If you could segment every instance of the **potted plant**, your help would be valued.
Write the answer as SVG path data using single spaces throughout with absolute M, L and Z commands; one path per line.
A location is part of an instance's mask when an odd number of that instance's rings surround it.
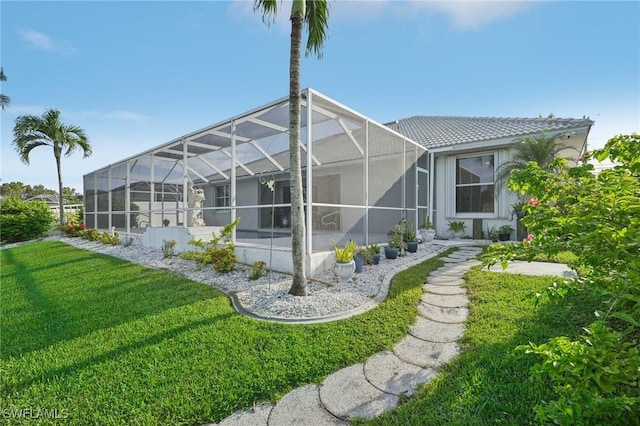
M 527 204 L 525 202 L 521 201 L 518 202 L 511 205 L 514 214 L 516 215 L 517 219 L 521 219 L 526 215 L 523 211 L 523 207 Z
M 348 280 L 353 274 L 355 270 L 355 263 L 353 259 L 355 252 L 357 248 L 356 244 L 351 240 L 342 248 L 339 247 L 334 240 L 334 250 L 336 258 L 336 271 L 339 277 L 343 280 Z
M 499 240 L 502 241 L 506 241 L 510 240 L 511 233 L 515 230 L 509 225 L 502 225 L 498 230 L 499 236 Z
M 432 224 L 430 223 L 429 219 L 430 218 L 426 215 L 425 214 L 423 223 L 420 228 L 420 233 L 423 241 L 426 242 L 431 242 L 435 237 L 435 230 Z
M 417 251 L 418 243 L 416 239 L 416 232 L 414 226 L 408 221 L 404 221 L 403 226 L 404 227 L 403 232 L 403 237 L 402 235 L 404 245 L 409 253 L 414 253 Z
M 457 240 L 461 238 L 464 234 L 464 233 L 466 226 L 464 221 L 459 221 L 453 220 L 448 222 L 449 228 L 448 228 L 453 234 L 453 239 Z
M 499 233 L 498 228 L 497 230 L 494 224 L 488 231 L 487 231 L 489 239 L 490 239 L 494 242 L 498 242 L 499 240 Z
M 402 225 L 395 225 L 392 229 L 388 231 L 388 244 L 385 248 L 385 257 L 388 259 L 396 259 L 403 244 L 402 236 L 403 234 L 403 229 Z
M 355 273 L 361 273 L 363 270 L 363 265 L 368 262 L 366 262 L 366 258 L 368 253 L 366 249 L 367 248 L 357 248 L 354 253 L 354 257 L 353 257 L 355 265 Z
M 368 252 L 371 257 L 373 264 L 375 265 L 379 264 L 381 253 L 381 249 L 379 245 L 375 244 L 372 244 L 367 247 Z

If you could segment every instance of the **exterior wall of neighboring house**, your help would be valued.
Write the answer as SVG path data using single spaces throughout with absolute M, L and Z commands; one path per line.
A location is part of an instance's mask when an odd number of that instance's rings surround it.
M 508 190 L 506 184 L 498 187 L 494 181 L 495 171 L 503 164 L 513 158 L 513 151 L 508 149 L 508 144 L 503 141 L 487 141 L 483 144 L 477 144 L 469 150 L 469 143 L 443 152 L 436 153 L 435 162 L 434 219 L 437 236 L 450 239 L 451 233 L 448 229 L 449 220 L 464 221 L 466 226 L 465 235 L 471 237 L 473 232 L 473 221 L 482 220 L 482 231 L 485 237 L 493 226 L 497 228 L 503 225 L 508 225 L 517 230 L 517 220 L 512 206 L 520 200 L 519 194 Z M 584 146 L 586 134 L 575 134 L 568 137 L 564 142 L 569 143 L 574 149 L 560 151 L 559 156 L 572 159 L 569 164 L 574 165 Z M 472 208 L 461 208 L 458 204 L 465 204 L 464 195 L 457 195 L 458 191 L 465 192 L 465 186 L 469 199 L 478 198 L 467 202 Z M 466 182 L 461 186 L 456 180 L 457 171 L 461 174 L 461 179 Z M 489 187 L 493 187 L 493 198 L 487 195 Z M 492 167 L 484 167 L 490 162 Z M 515 239 L 515 231 L 510 238 Z

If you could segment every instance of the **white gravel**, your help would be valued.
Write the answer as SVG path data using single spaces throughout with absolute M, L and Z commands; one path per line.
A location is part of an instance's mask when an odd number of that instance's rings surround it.
M 383 255 L 378 265 L 364 266 L 362 273 L 355 274 L 348 282 L 341 282 L 333 270 L 307 278 L 311 295 L 304 297 L 298 297 L 287 294 L 292 283 L 291 275 L 273 272 L 266 273 L 262 278 L 254 281 L 249 280 L 249 266 L 238 264 L 235 270 L 225 274 L 217 273 L 211 266 L 198 264 L 193 261 L 181 259 L 177 256 L 165 258 L 162 251 L 134 244 L 129 246 L 112 246 L 79 238 L 55 237 L 60 241 L 77 247 L 114 256 L 135 263 L 176 273 L 196 281 L 210 285 L 235 298 L 244 310 L 260 317 L 291 320 L 307 320 L 343 314 L 368 304 L 380 291 L 386 274 L 404 269 L 409 265 L 434 256 L 447 249 L 445 247 L 425 244 L 415 253 L 411 253 L 393 260 L 386 260 Z

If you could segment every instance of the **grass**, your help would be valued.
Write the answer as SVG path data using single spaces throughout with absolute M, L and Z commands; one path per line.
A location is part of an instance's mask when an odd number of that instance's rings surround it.
M 380 417 L 367 422 L 359 420 L 355 424 L 378 425 L 458 425 L 531 424 L 535 423 L 533 407 L 541 402 L 552 398 L 551 390 L 547 383 L 534 382 L 529 379 L 530 368 L 538 360 L 533 356 L 514 349 L 529 342 L 540 343 L 553 336 L 565 334 L 572 337 L 581 332 L 580 326 L 589 323 L 593 318 L 592 314 L 596 301 L 584 295 L 569 295 L 563 304 L 544 302 L 534 309 L 531 295 L 553 284 L 554 277 L 535 277 L 483 271 L 476 267 L 467 274 L 467 285 L 470 296 L 472 314 L 466 324 L 466 331 L 460 343 L 463 351 L 459 357 L 445 366 L 435 380 L 421 388 L 406 404 Z
M 327 375 L 342 368 L 365 360 L 374 353 L 391 347 L 402 338 L 415 318 L 425 276 L 442 262 L 432 259 L 399 274 L 393 279 L 388 300 L 365 314 L 340 322 L 301 326 L 256 321 L 237 314 L 224 295 L 208 286 L 165 272 L 144 268 L 119 259 L 74 248 L 58 242 L 36 242 L 1 251 L 0 370 L 0 406 L 4 410 L 57 410 L 66 417 L 65 423 L 78 425 L 115 424 L 196 424 L 219 421 L 238 409 L 250 408 L 254 403 L 276 400 L 292 389 L 307 383 L 321 382 Z M 46 424 L 55 420 L 40 419 Z

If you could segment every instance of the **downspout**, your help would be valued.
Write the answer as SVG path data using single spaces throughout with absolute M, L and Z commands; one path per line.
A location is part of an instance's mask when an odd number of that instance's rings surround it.
M 433 152 L 429 152 L 429 190 L 428 211 L 428 215 L 430 224 L 434 225 L 433 216 L 434 182 L 434 167 L 435 161 Z

